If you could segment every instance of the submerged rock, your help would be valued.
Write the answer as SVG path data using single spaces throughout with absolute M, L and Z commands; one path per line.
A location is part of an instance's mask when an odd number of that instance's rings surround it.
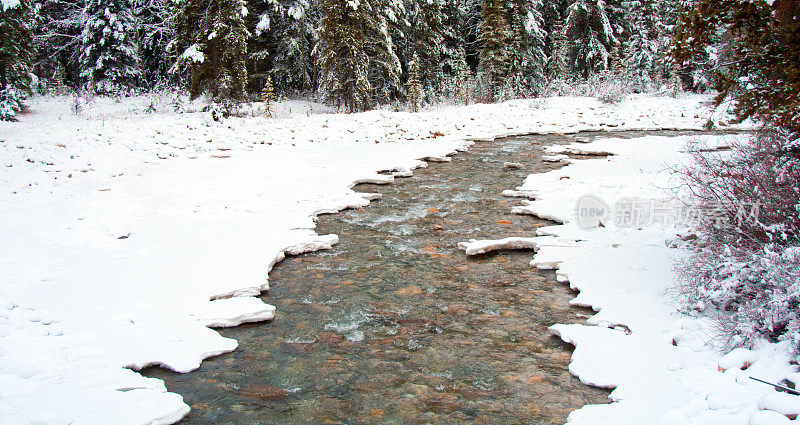
M 239 390 L 239 394 L 246 397 L 264 400 L 278 400 L 289 396 L 291 392 L 275 386 L 262 384 L 253 384 L 242 388 Z

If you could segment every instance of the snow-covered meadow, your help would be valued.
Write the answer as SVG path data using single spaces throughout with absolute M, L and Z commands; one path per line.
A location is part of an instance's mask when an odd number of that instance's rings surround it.
M 16 123 L 0 122 L 0 411 L 0 423 L 149 424 L 177 422 L 189 409 L 180 396 L 167 392 L 161 381 L 142 377 L 135 370 L 155 363 L 180 372 L 196 369 L 204 358 L 235 349 L 237 342 L 223 338 L 210 328 L 268 319 L 281 313 L 253 296 L 268 288 L 268 270 L 286 254 L 329 248 L 338 237 L 314 233 L 314 215 L 367 204 L 370 200 L 350 189 L 358 181 L 392 182 L 383 169 L 403 173 L 425 165 L 424 159 L 442 160 L 475 141 L 525 133 L 615 129 L 702 128 L 709 114 L 703 97 L 659 98 L 640 96 L 612 106 L 587 97 L 512 101 L 494 105 L 448 106 L 416 114 L 378 110 L 360 114 L 330 114 L 321 106 L 305 102 L 281 103 L 277 119 L 249 116 L 213 121 L 207 113 L 147 113 L 149 100 L 96 99 L 74 114 L 71 98 L 37 98 L 30 102 L 31 111 Z M 639 386 L 642 370 L 663 372 L 667 366 L 673 381 L 700 380 L 690 391 L 723 379 L 735 381 L 734 372 L 716 373 L 715 354 L 706 347 L 696 353 L 686 346 L 699 338 L 703 320 L 670 318 L 666 307 L 658 307 L 660 290 L 669 278 L 669 251 L 664 246 L 662 229 L 637 232 L 580 234 L 587 241 L 574 249 L 540 246 L 535 263 L 560 261 L 560 273 L 583 291 L 576 302 L 604 309 L 591 324 L 625 324 L 632 335 L 602 327 L 555 327 L 561 337 L 578 345 L 571 369 L 588 383 L 620 386 L 614 394 L 619 400 L 646 396 Z M 603 170 L 625 171 L 627 184 L 663 165 L 680 151 L 679 138 L 640 142 L 606 142 L 580 148 L 611 150 L 619 155 L 609 160 L 579 162 L 559 172 L 575 173 L 568 179 L 553 180 L 553 173 L 531 177 L 522 189 L 544 190 L 531 208 L 540 213 L 563 217 L 574 205 L 574 198 L 591 189 L 601 196 L 617 195 L 621 180 L 602 185 Z M 600 363 L 590 359 L 610 347 L 668 345 L 673 337 L 681 337 L 675 362 L 666 348 L 643 360 L 642 351 L 629 351 L 626 358 Z M 577 423 L 598 423 L 603 415 L 635 415 L 644 404 L 622 402 L 611 407 L 586 407 L 571 417 Z M 668 414 L 702 417 L 712 403 L 686 404 Z M 605 303 L 610 290 L 641 298 L 641 303 L 616 308 L 619 296 Z M 625 277 L 607 288 L 606 273 L 592 273 L 594 262 Z M 651 287 L 623 287 L 639 277 L 638 271 L 660 280 Z M 576 239 L 573 227 L 552 231 L 564 239 Z M 620 250 L 634 251 L 635 268 L 623 260 Z M 716 381 L 697 374 L 701 359 L 707 374 L 720 374 Z M 619 365 L 641 366 L 637 375 L 618 369 Z M 651 250 L 646 265 L 635 262 Z M 678 322 L 684 329 L 662 331 Z M 645 180 L 625 195 L 648 186 Z M 631 161 L 644 161 L 638 172 Z M 612 359 L 613 351 L 596 359 Z M 770 367 L 776 375 L 787 370 Z M 746 400 L 744 409 L 756 409 Z

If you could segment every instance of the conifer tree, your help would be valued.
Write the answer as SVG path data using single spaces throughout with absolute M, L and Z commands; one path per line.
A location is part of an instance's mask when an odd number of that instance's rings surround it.
M 53 93 L 60 95 L 66 94 L 67 90 L 65 84 L 64 66 L 58 62 L 56 68 L 50 79 L 51 88 Z
M 403 37 L 401 29 L 401 20 L 405 19 L 404 7 L 401 0 L 369 0 L 375 13 L 374 22 L 367 21 L 367 53 L 370 59 L 369 76 L 373 101 L 380 102 L 389 102 L 400 98 L 405 93 L 401 82 L 402 64 L 398 55 L 399 47 L 396 43 Z
M 464 59 L 466 43 L 465 28 L 466 14 L 461 4 L 462 0 L 442 0 L 440 7 L 441 15 L 441 30 L 442 40 L 441 44 L 439 69 L 443 71 L 443 78 L 454 77 L 456 73 L 456 63 Z
M 85 4 L 84 0 L 34 0 L 34 13 L 35 17 L 34 38 L 36 57 L 34 71 L 45 83 L 52 79 L 58 68 L 62 67 L 63 82 L 68 86 L 77 87 L 81 84 L 79 61 L 82 46 L 81 35 L 84 27 L 85 19 L 83 12 Z
M 312 89 L 314 82 L 312 54 L 314 26 L 317 18 L 315 4 L 307 0 L 248 0 L 247 5 L 249 12 L 246 21 L 251 36 L 248 40 L 248 78 L 255 88 L 261 86 L 270 73 L 276 89 L 291 89 L 301 91 Z
M 400 63 L 394 52 L 393 42 L 389 34 L 388 24 L 382 3 L 365 0 L 321 0 L 319 6 L 320 19 L 317 30 L 318 40 L 314 50 L 317 64 L 320 70 L 320 89 L 326 101 L 338 107 L 344 107 L 350 112 L 362 111 L 371 108 L 374 99 L 384 100 L 400 89 L 399 71 Z
M 565 34 L 568 41 L 567 54 L 568 65 L 571 70 L 584 78 L 588 78 L 591 73 L 609 69 L 612 47 L 618 43 L 607 14 L 604 0 L 575 0 L 569 9 L 565 25 Z
M 676 60 L 685 63 L 699 55 L 704 56 L 707 52 L 708 45 L 715 42 L 714 36 L 724 31 L 727 35 L 726 50 L 730 56 L 724 63 L 714 69 L 714 87 L 719 93 L 715 99 L 717 106 L 728 99 L 733 99 L 733 111 L 739 120 L 753 119 L 772 126 L 782 126 L 794 133 L 794 138 L 800 137 L 800 36 L 800 0 L 777 0 L 768 2 L 763 0 L 700 0 L 694 4 L 692 9 L 682 15 L 673 54 Z
M 274 90 L 272 83 L 271 77 L 268 75 L 264 86 L 261 92 L 261 99 L 264 104 L 265 108 L 265 113 L 267 117 L 275 117 L 275 113 L 274 104 L 275 101 Z
M 139 42 L 142 74 L 147 87 L 152 87 L 165 78 L 170 65 L 174 58 L 170 58 L 167 53 L 167 46 L 174 36 L 174 25 L 177 18 L 176 14 L 180 10 L 173 4 L 173 0 L 134 0 L 134 13 L 136 20 L 137 38 Z
M 619 43 L 624 44 L 629 38 L 635 28 L 635 21 L 631 13 L 631 6 L 630 1 L 637 1 L 635 0 L 604 0 L 604 9 L 608 18 L 611 29 L 611 34 L 616 38 Z M 654 7 L 662 0 L 640 0 L 650 6 Z
M 82 79 L 90 85 L 89 89 L 100 94 L 109 94 L 126 93 L 140 86 L 142 77 L 137 43 L 135 38 L 136 26 L 130 2 L 126 0 L 87 0 L 84 10 L 86 21 L 81 37 L 80 73 Z
M 510 25 L 512 32 L 512 45 L 510 51 L 510 65 L 508 83 L 514 87 L 514 95 L 519 96 L 526 96 L 540 92 L 546 79 L 545 70 L 547 59 L 545 52 L 545 46 L 547 35 L 543 29 L 542 0 L 511 0 L 510 5 Z
M 650 89 L 660 48 L 661 30 L 657 5 L 651 1 L 634 0 L 625 3 L 631 16 L 631 34 L 625 45 L 625 64 L 626 74 L 630 77 L 634 91 L 643 92 Z
M 31 93 L 31 79 L 30 74 L 33 56 L 32 8 L 29 0 L 20 0 L 18 4 L 0 2 L 0 56 L 0 120 L 13 120 L 18 112 L 22 109 L 22 102 L 27 94 Z
M 459 58 L 455 63 L 455 74 L 454 78 L 455 80 L 454 95 L 457 101 L 465 105 L 470 104 L 470 71 L 466 61 L 466 56 L 464 50 L 461 48 Z
M 365 1 L 329 0 L 320 0 L 320 20 L 317 31 L 318 41 L 315 47 L 317 62 L 321 72 L 320 89 L 326 101 L 338 107 L 344 106 L 349 112 L 363 111 L 371 106 L 371 88 L 368 76 L 369 58 L 367 53 L 368 33 L 365 24 L 375 18 L 370 16 L 373 12 L 369 3 Z
M 480 44 L 479 59 L 480 59 L 479 68 L 484 78 L 486 101 L 491 102 L 496 102 L 499 92 L 505 83 L 509 70 L 510 54 L 509 49 L 512 39 L 511 32 L 499 0 L 483 0 L 482 19 L 479 29 L 478 40 Z
M 422 104 L 424 97 L 424 93 L 421 73 L 418 59 L 416 56 L 411 62 L 409 66 L 408 92 L 407 99 L 412 112 L 418 112 Z
M 409 0 L 406 5 L 409 27 L 407 39 L 408 43 L 406 48 L 416 64 L 419 74 L 420 84 L 432 91 L 437 91 L 441 88 L 442 70 L 442 60 L 444 36 L 442 29 L 442 5 L 440 0 Z
M 547 66 L 548 74 L 552 79 L 559 80 L 563 80 L 567 78 L 569 69 L 566 61 L 568 44 L 564 30 L 563 23 L 552 27 L 553 28 L 550 33 L 551 51 Z
M 187 67 L 190 72 L 189 90 L 191 97 L 195 98 L 204 93 L 208 94 L 214 102 L 226 104 L 233 102 L 245 100 L 247 75 L 246 68 L 246 38 L 248 33 L 243 19 L 247 13 L 243 0 L 184 0 L 181 16 L 177 28 L 177 44 L 180 53 L 174 71 Z

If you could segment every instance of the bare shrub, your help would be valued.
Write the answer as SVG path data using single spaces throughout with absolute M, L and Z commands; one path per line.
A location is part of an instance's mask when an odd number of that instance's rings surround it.
M 784 245 L 797 244 L 800 227 L 800 217 L 797 212 L 800 201 L 800 160 L 788 151 L 793 144 L 791 135 L 784 131 L 757 134 L 751 140 L 736 143 L 730 152 L 719 152 L 697 144 L 690 147 L 696 166 L 685 172 L 686 181 L 705 212 L 700 218 L 700 228 L 711 240 L 713 246 L 729 246 L 751 251 L 769 243 Z M 758 217 L 741 217 L 755 206 Z
M 678 276 L 674 292 L 687 310 L 700 310 L 717 315 L 721 339 L 726 347 L 749 346 L 757 339 L 766 338 L 772 341 L 790 340 L 796 349 L 800 348 L 800 190 L 800 159 L 792 154 L 792 136 L 784 131 L 757 134 L 749 140 L 734 145 L 731 151 L 724 153 L 698 145 L 691 147 L 696 165 L 684 172 L 686 182 L 693 190 L 700 207 L 698 227 L 702 237 L 693 256 L 677 266 Z
M 569 80 L 557 79 L 551 80 L 547 86 L 543 89 L 544 96 L 579 96 L 594 97 L 604 103 L 615 104 L 624 100 L 631 91 L 631 85 L 629 80 L 625 76 L 606 71 L 591 74 L 587 79 L 579 80 Z

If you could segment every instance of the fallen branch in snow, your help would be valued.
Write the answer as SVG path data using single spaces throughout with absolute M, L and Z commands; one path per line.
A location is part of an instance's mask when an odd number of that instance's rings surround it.
M 751 376 L 750 379 L 772 386 L 778 390 L 781 391 L 797 396 L 800 396 L 800 392 L 790 388 L 775 384 L 756 378 Z

